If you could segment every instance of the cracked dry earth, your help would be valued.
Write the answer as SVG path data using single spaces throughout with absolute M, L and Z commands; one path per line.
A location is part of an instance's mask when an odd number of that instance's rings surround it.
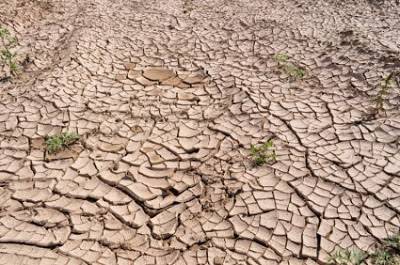
M 377 242 L 399 232 L 400 220 L 400 100 L 398 87 L 389 90 L 382 109 L 374 110 L 382 78 L 399 69 L 400 7 L 395 1 L 217 0 L 191 1 L 165 0 L 115 0 L 55 1 L 0 0 L 0 21 L 18 40 L 17 53 L 22 66 L 21 73 L 0 83 L 0 264 L 180 264 L 184 265 L 199 264 L 324 264 L 335 249 L 354 248 L 371 251 Z M 46 154 L 45 137 L 66 131 L 79 133 L 80 141 L 56 154 Z M 255 168 L 249 156 L 251 144 L 261 144 L 271 138 L 274 144 L 277 160 Z M 305 69 L 305 78 L 292 80 L 273 58 L 278 53 L 287 54 L 291 63 Z

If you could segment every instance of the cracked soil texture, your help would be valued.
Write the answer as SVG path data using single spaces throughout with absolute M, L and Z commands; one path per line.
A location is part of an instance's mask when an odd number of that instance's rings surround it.
M 17 53 L 22 66 L 19 76 L 1 79 L 0 91 L 0 264 L 122 264 L 210 264 L 214 265 L 231 264 L 324 264 L 335 249 L 355 247 L 369 252 L 377 242 L 400 231 L 400 96 L 398 82 L 386 94 L 381 109 L 376 109 L 382 79 L 400 68 L 400 6 L 394 1 L 363 0 L 353 1 L 315 0 L 136 0 L 0 0 L 0 21 L 18 40 Z M 47 154 L 45 137 L 62 132 L 75 132 L 81 136 L 80 141 L 56 154 Z M 250 146 L 264 143 L 271 138 L 273 143 L 277 160 L 255 167 L 250 158 Z M 286 54 L 290 63 L 304 69 L 304 78 L 291 78 L 278 63 L 275 54 Z

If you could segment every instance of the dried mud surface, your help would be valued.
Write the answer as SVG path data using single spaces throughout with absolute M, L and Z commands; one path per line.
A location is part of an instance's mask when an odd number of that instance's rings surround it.
M 353 247 L 368 251 L 379 241 L 400 231 L 400 137 L 399 87 L 389 90 L 381 109 L 375 109 L 382 79 L 400 67 L 400 7 L 395 1 L 271 0 L 184 0 L 80 0 L 56 1 L 0 0 L 0 21 L 18 40 L 17 53 L 22 64 L 21 73 L 15 77 L 2 79 L 0 86 L 0 264 L 180 264 L 184 265 L 199 264 L 324 264 L 334 249 Z M 44 143 L 46 136 L 66 131 L 79 133 L 81 140 L 58 154 L 47 155 Z M 277 161 L 256 167 L 252 164 L 249 154 L 250 144 L 260 144 L 272 138 Z M 305 69 L 305 78 L 292 80 L 273 57 L 278 53 L 286 53 L 291 63 Z

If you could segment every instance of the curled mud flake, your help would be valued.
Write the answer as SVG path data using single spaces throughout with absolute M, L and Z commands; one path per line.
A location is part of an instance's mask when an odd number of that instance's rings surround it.
M 174 71 L 164 68 L 148 68 L 143 71 L 143 76 L 148 79 L 151 80 L 156 81 L 160 81 L 160 82 L 171 78 L 175 76 L 176 75 Z

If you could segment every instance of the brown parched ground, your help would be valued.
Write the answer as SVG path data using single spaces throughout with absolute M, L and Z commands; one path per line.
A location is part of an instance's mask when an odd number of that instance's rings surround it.
M 370 252 L 378 241 L 400 232 L 400 76 L 400 5 L 393 0 L 135 0 L 0 0 L 0 25 L 17 38 L 17 45 L 10 50 L 16 53 L 17 73 L 12 73 L 3 59 L 0 72 L 0 264 L 54 265 L 75 264 L 176 264 L 183 265 L 206 264 L 287 264 L 325 264 L 329 255 L 336 249 L 358 248 Z M 80 135 L 79 141 L 57 153 L 49 154 L 46 150 L 46 137 L 62 132 L 74 132 Z M 251 145 L 259 146 L 269 140 L 272 144 L 265 162 L 256 167 L 251 155 Z

